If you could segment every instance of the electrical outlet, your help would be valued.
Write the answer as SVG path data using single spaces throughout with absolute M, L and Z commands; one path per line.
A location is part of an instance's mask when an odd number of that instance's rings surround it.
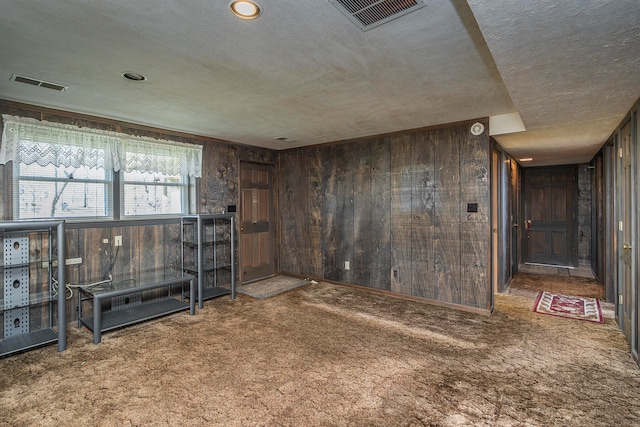
M 107 244 L 109 243 L 109 239 L 108 238 L 104 238 L 102 241 L 103 244 Z
M 349 270 L 350 268 L 350 263 L 349 261 L 345 261 L 344 264 L 344 266 L 345 270 Z
M 121 246 L 122 246 L 122 236 L 115 236 L 114 239 L 114 244 L 116 247 Z
M 396 278 L 397 279 L 399 275 L 399 269 L 397 268 L 393 268 L 392 273 L 393 271 L 393 278 Z

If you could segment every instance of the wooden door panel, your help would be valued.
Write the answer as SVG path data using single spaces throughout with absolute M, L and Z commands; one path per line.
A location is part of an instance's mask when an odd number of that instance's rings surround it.
M 256 189 L 256 196 L 257 204 L 253 206 L 255 206 L 255 218 L 258 223 L 263 222 L 269 222 L 269 214 L 270 216 L 269 207 L 269 189 Z
M 551 216 L 548 220 L 555 221 L 567 221 L 567 196 L 565 188 L 551 188 L 552 200 L 552 205 L 550 210 Z
M 546 251 L 546 233 L 533 231 L 529 234 L 531 235 L 531 251 L 533 255 L 544 255 Z
M 242 261 L 243 266 L 253 267 L 256 263 L 254 259 L 256 253 L 254 245 L 254 239 L 253 235 L 249 234 L 242 234 L 241 238 L 240 247 L 240 254 Z
M 248 222 L 252 222 L 253 218 L 253 211 L 251 208 L 247 209 L 246 207 L 252 207 L 253 191 L 251 188 L 247 189 L 245 188 L 241 190 L 241 199 L 240 220 L 241 224 Z
M 562 232 L 551 232 L 551 238 L 552 242 L 551 247 L 551 253 L 555 256 L 567 256 L 566 237 L 566 233 Z
M 257 175 L 256 179 L 256 183 L 260 185 L 264 185 L 268 186 L 269 184 L 269 176 L 270 174 L 266 171 L 256 171 L 256 175 Z
M 575 183 L 577 172 L 575 165 L 567 167 L 541 168 L 524 169 L 524 176 L 525 220 L 530 221 L 525 223 L 526 228 L 523 233 L 524 261 L 530 263 L 536 263 L 569 266 L 574 266 L 576 262 L 577 228 L 574 223 L 577 209 L 577 197 Z
M 537 222 L 545 220 L 544 201 L 545 200 L 544 193 L 544 189 L 538 188 L 531 188 L 531 215 L 527 218 L 529 218 L 533 221 Z

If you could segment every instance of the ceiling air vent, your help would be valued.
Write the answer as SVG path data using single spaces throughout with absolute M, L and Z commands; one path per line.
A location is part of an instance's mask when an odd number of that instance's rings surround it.
M 55 90 L 60 92 L 65 91 L 68 87 L 66 86 L 33 78 L 13 74 L 11 77 L 11 80 L 18 82 L 50 89 Z
M 424 0 L 328 0 L 332 3 L 354 23 L 361 29 L 365 31 L 425 6 Z

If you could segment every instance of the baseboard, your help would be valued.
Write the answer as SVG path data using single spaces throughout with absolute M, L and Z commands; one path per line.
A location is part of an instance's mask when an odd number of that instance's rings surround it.
M 310 279 L 319 282 L 325 282 L 337 285 L 350 287 L 361 290 L 386 295 L 391 297 L 430 304 L 431 305 L 443 307 L 474 314 L 477 314 L 489 317 L 492 313 L 492 309 L 484 309 L 466 306 L 461 304 L 452 303 L 421 297 L 413 296 L 395 292 L 384 290 L 348 283 L 330 280 L 299 275 L 287 272 L 279 272 L 279 274 L 304 279 Z

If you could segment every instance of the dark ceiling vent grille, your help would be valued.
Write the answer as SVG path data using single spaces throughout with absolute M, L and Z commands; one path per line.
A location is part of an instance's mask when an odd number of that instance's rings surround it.
M 382 24 L 425 6 L 424 0 L 328 0 L 331 2 L 355 24 L 364 31 Z
M 41 87 L 54 90 L 61 92 L 66 90 L 68 87 L 66 86 L 33 78 L 13 74 L 11 77 L 11 80 L 18 82 Z

